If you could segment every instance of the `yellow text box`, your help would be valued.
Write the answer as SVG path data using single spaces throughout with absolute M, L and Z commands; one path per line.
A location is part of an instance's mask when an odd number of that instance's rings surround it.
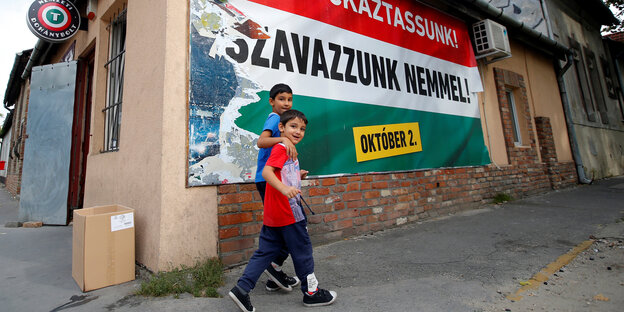
M 419 129 L 419 125 L 416 121 L 415 123 L 409 123 L 355 127 L 353 129 L 354 140 L 356 151 L 357 162 L 360 162 L 422 151 L 421 139 Z

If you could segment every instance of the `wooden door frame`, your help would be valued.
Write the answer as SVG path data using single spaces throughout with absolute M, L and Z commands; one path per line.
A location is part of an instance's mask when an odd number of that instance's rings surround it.
M 85 179 L 87 164 L 87 157 L 89 152 L 90 134 L 90 128 L 92 104 L 95 52 L 93 47 L 85 56 L 78 59 L 78 71 L 76 83 L 76 97 L 74 111 L 72 133 L 72 141 L 69 180 L 68 205 L 69 219 L 72 219 L 72 210 L 83 208 Z

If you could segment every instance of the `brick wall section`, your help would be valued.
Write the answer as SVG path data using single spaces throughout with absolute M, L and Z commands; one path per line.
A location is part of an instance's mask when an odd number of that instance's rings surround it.
M 302 194 L 315 213 L 309 216 L 309 232 L 314 244 L 338 240 L 350 236 L 374 232 L 398 226 L 407 223 L 474 208 L 490 201 L 496 194 L 503 193 L 519 198 L 574 185 L 577 179 L 574 163 L 558 163 L 552 139 L 552 131 L 548 118 L 536 118 L 536 129 L 533 128 L 523 77 L 510 71 L 495 69 L 498 97 L 505 139 L 510 165 L 498 167 L 493 165 L 477 167 L 426 170 L 396 173 L 356 175 L 303 180 Z M 224 264 L 233 265 L 247 261 L 257 247 L 257 239 L 262 223 L 263 212 L 260 197 L 253 183 L 218 186 L 219 254 Z M 516 147 L 513 141 L 513 129 L 505 91 L 509 87 L 516 88 L 515 96 L 522 109 L 518 114 L 528 131 L 528 146 Z M 536 137 L 540 139 L 541 152 L 538 157 Z M 541 163 L 539 156 L 546 161 Z
M 566 180 L 576 177 L 576 172 L 574 167 L 570 168 L 569 166 L 563 166 L 557 162 L 557 157 L 551 125 L 549 117 L 535 117 L 536 130 L 540 148 L 540 154 L 545 166 L 546 173 L 550 180 L 551 188 L 555 189 L 559 189 L 566 186 Z
M 403 224 L 473 208 L 488 202 L 498 193 L 507 193 L 516 198 L 542 193 L 552 189 L 544 164 L 523 164 L 498 168 L 494 166 L 442 169 L 399 173 L 360 175 L 304 180 L 302 194 L 315 213 L 309 216 L 309 232 L 314 244 L 337 240 L 354 235 L 370 233 L 398 226 Z M 263 214 L 261 201 L 254 184 L 234 184 L 218 186 L 219 216 L 219 253 L 223 262 L 228 265 L 238 264 L 247 261 L 257 247 L 257 239 L 262 223 Z M 574 163 L 560 163 L 552 172 L 559 172 L 558 187 L 573 186 L 577 179 Z
M 25 140 L 23 136 L 26 132 L 27 119 L 28 109 L 27 104 L 22 104 L 27 106 L 23 108 L 17 104 L 14 110 L 12 125 L 11 150 L 9 153 L 9 158 L 7 164 L 7 175 L 5 185 L 7 191 L 14 196 L 19 196 L 21 189 L 23 159 L 25 144 Z M 27 103 L 29 98 L 29 86 L 26 86 L 26 99 L 23 103 Z
M 549 164 L 553 164 L 557 163 L 557 157 L 551 125 L 549 117 L 535 117 L 536 130 L 539 143 L 540 147 L 540 153 L 542 161 Z

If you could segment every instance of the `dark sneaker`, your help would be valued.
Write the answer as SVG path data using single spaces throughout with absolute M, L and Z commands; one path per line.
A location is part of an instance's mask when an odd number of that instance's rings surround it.
M 332 304 L 337 298 L 337 293 L 334 291 L 329 291 L 324 289 L 318 288 L 316 292 L 312 295 L 305 293 L 303 296 L 303 302 L 304 306 L 309 307 L 323 306 Z
M 276 271 L 271 265 L 263 272 L 269 277 L 269 281 L 267 281 L 266 289 L 270 291 L 274 291 L 276 286 L 282 289 L 290 292 L 292 289 L 300 284 L 300 280 L 296 277 L 290 277 L 282 271 Z
M 277 291 L 281 289 L 277 284 L 270 279 L 268 279 L 266 283 L 265 289 L 268 291 L 273 292 Z
M 243 292 L 237 287 L 239 286 L 235 286 L 230 290 L 229 295 L 231 298 L 243 312 L 254 312 L 256 311 L 252 304 L 251 305 L 249 294 L 243 294 Z

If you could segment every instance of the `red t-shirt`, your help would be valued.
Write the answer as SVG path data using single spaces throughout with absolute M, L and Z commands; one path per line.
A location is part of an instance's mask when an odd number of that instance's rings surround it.
M 276 227 L 286 226 L 304 220 L 303 210 L 300 204 L 300 196 L 298 195 L 294 198 L 289 199 L 276 189 L 267 183 L 265 192 L 263 224 L 267 226 Z M 284 145 L 280 143 L 274 146 L 268 159 L 266 165 L 276 168 L 275 173 L 278 179 L 288 186 L 293 186 L 301 190 L 301 180 L 299 164 L 298 160 L 294 160 L 289 159 Z

